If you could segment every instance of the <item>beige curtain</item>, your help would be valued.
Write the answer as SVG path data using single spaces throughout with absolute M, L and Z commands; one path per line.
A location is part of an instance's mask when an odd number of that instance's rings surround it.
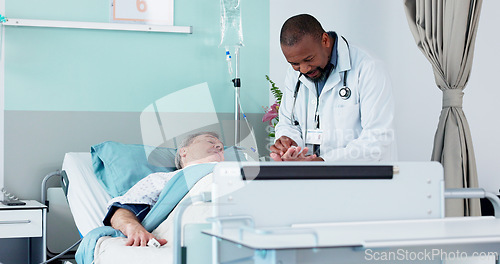
M 462 108 L 463 91 L 468 81 L 472 66 L 474 47 L 482 0 L 405 0 L 405 9 L 409 25 L 418 47 L 432 64 L 436 84 L 443 93 L 443 104 L 438 126 L 435 136 L 432 160 L 441 162 L 444 168 L 445 188 L 473 188 L 478 187 L 478 181 L 471 135 L 467 120 Z M 446 216 L 476 216 L 481 214 L 479 199 L 459 200 L 446 200 Z

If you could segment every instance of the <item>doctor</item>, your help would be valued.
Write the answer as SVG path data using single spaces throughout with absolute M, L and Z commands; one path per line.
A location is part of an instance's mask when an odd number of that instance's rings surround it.
M 302 14 L 290 18 L 282 25 L 280 40 L 282 52 L 291 66 L 287 72 L 281 105 L 279 109 L 279 122 L 276 127 L 276 142 L 271 148 L 271 158 L 276 161 L 387 161 L 396 159 L 394 132 L 393 128 L 394 104 L 389 78 L 379 63 L 364 51 L 354 46 L 345 39 L 334 32 L 325 32 L 319 22 L 312 15 Z

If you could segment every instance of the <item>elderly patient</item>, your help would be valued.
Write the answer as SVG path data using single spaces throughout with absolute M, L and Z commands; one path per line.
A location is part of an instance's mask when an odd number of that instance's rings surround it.
M 126 193 L 122 196 L 113 198 L 109 203 L 109 210 L 103 222 L 107 225 L 119 230 L 128 238 L 126 246 L 146 246 L 149 240 L 156 237 L 142 226 L 141 222 L 157 201 L 162 190 L 166 184 L 178 171 L 166 173 L 154 173 L 149 175 L 137 183 Z M 176 155 L 175 161 L 177 169 L 182 169 L 191 165 L 212 162 L 224 161 L 224 151 L 223 144 L 219 139 L 217 134 L 210 132 L 203 132 L 191 135 L 183 142 Z M 164 239 L 156 239 L 162 246 L 168 242 Z

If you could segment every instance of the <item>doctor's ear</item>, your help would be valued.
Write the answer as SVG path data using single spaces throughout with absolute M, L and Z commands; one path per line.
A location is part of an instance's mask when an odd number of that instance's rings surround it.
M 332 41 L 331 41 L 328 33 L 324 32 L 322 35 L 321 40 L 322 45 L 325 47 L 330 47 L 332 45 Z

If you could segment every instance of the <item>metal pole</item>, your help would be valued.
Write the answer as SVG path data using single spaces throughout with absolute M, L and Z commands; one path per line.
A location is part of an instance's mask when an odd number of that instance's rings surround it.
M 482 198 L 486 198 L 490 201 L 494 208 L 494 214 L 496 218 L 500 218 L 500 199 L 495 195 L 491 193 L 486 192 L 483 188 L 452 188 L 450 189 L 445 189 L 444 195 L 446 199 L 465 199 Z
M 235 78 L 233 81 L 235 89 L 235 146 L 240 146 L 240 92 L 241 82 L 239 77 L 240 71 L 239 67 L 240 65 L 239 47 L 235 47 L 235 57 L 236 63 Z

